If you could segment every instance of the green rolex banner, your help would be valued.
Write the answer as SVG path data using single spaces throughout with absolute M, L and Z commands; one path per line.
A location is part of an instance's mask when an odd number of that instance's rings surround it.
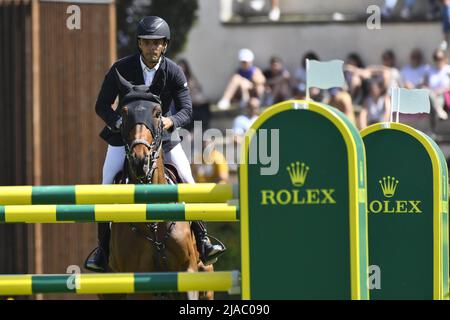
M 366 149 L 367 162 L 369 253 L 369 264 L 378 267 L 380 272 L 380 285 L 370 291 L 371 299 L 448 299 L 449 254 L 448 249 L 448 193 L 447 188 L 448 176 L 445 158 L 442 152 L 433 140 L 421 132 L 403 124 L 393 123 L 381 123 L 370 126 L 361 132 Z
M 448 221 L 448 210 L 449 206 L 448 197 L 448 169 L 446 159 L 443 153 L 439 147 L 430 137 L 426 136 L 429 141 L 434 147 L 437 151 L 440 159 L 439 163 L 441 168 L 442 175 L 441 176 L 442 191 L 441 195 L 442 205 L 441 209 L 442 215 L 442 230 L 441 234 L 442 242 L 442 271 L 443 275 L 442 290 L 442 298 L 446 300 L 450 300 L 450 273 L 449 265 L 450 253 L 449 243 L 450 233 Z
M 287 101 L 271 107 L 263 112 L 246 135 L 241 158 L 244 162 L 240 166 L 240 194 L 242 261 L 242 298 L 247 299 L 369 299 L 368 272 L 365 176 L 365 156 L 363 143 L 358 131 L 344 115 L 334 108 L 311 101 Z

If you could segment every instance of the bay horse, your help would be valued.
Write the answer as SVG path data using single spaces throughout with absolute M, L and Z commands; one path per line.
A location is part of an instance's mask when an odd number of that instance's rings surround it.
M 212 265 L 204 266 L 200 260 L 193 232 L 191 231 L 190 222 L 178 221 L 169 221 L 154 223 L 111 223 L 111 229 L 109 267 L 112 272 L 184 272 L 213 271 Z M 122 77 L 116 69 L 118 83 L 124 96 L 122 100 L 120 112 L 123 120 L 121 134 L 125 144 L 127 157 L 122 176 L 121 183 L 139 184 L 144 183 L 159 184 L 176 183 L 175 176 L 170 174 L 164 163 L 162 144 L 163 128 L 161 103 L 159 98 L 151 93 L 148 86 L 134 86 Z M 164 297 L 170 299 L 213 299 L 213 292 L 189 292 L 191 293 L 149 294 L 120 295 L 126 299 L 154 299 Z

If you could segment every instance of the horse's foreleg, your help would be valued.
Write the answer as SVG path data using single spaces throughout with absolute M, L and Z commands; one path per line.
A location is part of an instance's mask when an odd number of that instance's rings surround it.
M 197 291 L 189 291 L 191 292 L 187 292 L 187 300 L 199 300 L 199 292 Z
M 202 300 L 214 300 L 214 291 L 201 291 L 199 294 L 199 299 Z M 213 265 L 210 265 L 206 266 L 200 261 L 199 260 L 198 267 L 198 271 L 201 272 L 214 272 L 214 268 Z
M 170 260 L 169 270 L 181 272 L 186 272 L 193 273 L 198 272 L 197 257 L 198 257 L 195 244 L 195 240 L 191 231 L 189 223 L 178 222 L 171 231 L 171 240 L 168 244 L 168 255 L 170 255 L 169 262 Z M 179 293 L 174 295 L 174 299 L 178 299 L 199 300 L 199 291 L 191 291 L 189 292 Z

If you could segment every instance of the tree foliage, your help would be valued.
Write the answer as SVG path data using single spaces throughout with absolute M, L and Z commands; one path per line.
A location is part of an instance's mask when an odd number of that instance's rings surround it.
M 117 16 L 118 50 L 119 58 L 136 52 L 136 26 L 138 22 L 142 17 L 152 15 L 159 16 L 167 21 L 171 29 L 171 41 L 167 53 L 168 57 L 173 57 L 183 50 L 189 32 L 197 18 L 198 0 L 121 0 L 117 2 Z

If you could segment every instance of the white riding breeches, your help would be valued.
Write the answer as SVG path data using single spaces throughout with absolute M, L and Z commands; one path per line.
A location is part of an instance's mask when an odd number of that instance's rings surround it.
M 119 147 L 108 145 L 106 156 L 103 168 L 103 175 L 102 184 L 112 184 L 116 175 L 123 167 L 126 155 L 124 146 L 119 146 Z M 184 151 L 182 148 L 181 144 L 177 144 L 173 149 L 164 154 L 164 162 L 173 165 L 177 170 L 180 177 L 184 183 L 195 183 L 192 173 L 190 164 Z
M 191 165 L 182 147 L 181 143 L 179 143 L 168 152 L 164 153 L 164 161 L 165 163 L 173 165 L 176 169 L 181 179 L 185 183 L 195 183 L 192 173 Z

